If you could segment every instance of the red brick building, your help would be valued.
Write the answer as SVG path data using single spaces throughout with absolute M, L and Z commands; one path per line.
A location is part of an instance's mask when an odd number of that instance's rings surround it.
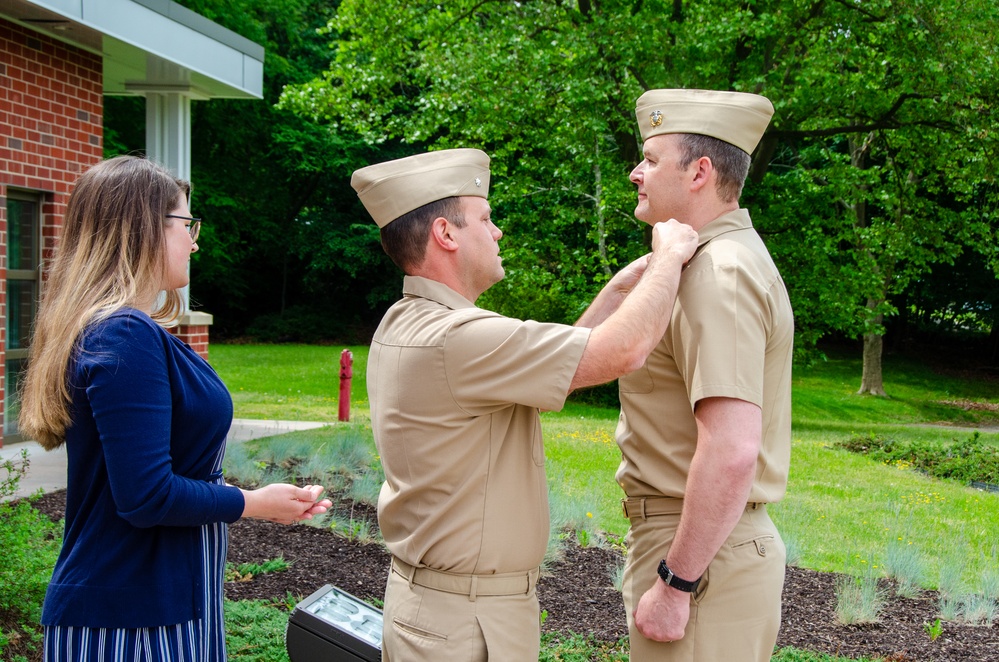
M 168 0 L 0 0 L 0 320 L 0 413 L 4 418 L 0 440 L 18 441 L 16 388 L 27 359 L 31 326 L 45 276 L 45 263 L 56 245 L 69 191 L 80 174 L 103 157 L 103 98 L 108 95 L 137 95 L 146 97 L 146 154 L 185 179 L 190 177 L 190 102 L 218 98 L 262 98 L 263 48 Z M 186 314 L 175 332 L 206 355 L 211 316 L 201 311 Z

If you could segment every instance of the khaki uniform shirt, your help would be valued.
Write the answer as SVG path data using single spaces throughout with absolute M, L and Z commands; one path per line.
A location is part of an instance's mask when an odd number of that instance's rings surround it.
M 373 431 L 386 478 L 378 502 L 379 525 L 389 551 L 407 563 L 461 574 L 486 574 L 525 571 L 540 565 L 549 537 L 549 515 L 539 410 L 561 410 L 589 335 L 590 329 L 512 319 L 481 309 L 441 283 L 418 277 L 405 277 L 404 298 L 389 309 L 376 330 L 370 350 L 367 376 Z
M 620 379 L 621 414 L 616 436 L 624 457 L 617 473 L 617 480 L 629 497 L 662 496 L 682 498 L 698 438 L 693 411 L 698 400 L 710 397 L 737 398 L 762 407 L 762 442 L 749 502 L 777 502 L 785 493 L 790 457 L 790 423 L 793 316 L 786 288 L 763 242 L 753 228 L 747 209 L 738 209 L 717 218 L 699 231 L 699 248 L 683 272 L 670 324 L 664 337 L 642 368 Z

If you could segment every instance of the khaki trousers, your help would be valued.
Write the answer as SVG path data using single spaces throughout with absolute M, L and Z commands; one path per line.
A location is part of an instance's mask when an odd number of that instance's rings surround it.
M 412 583 L 394 563 L 388 580 L 385 598 L 382 662 L 484 662 L 489 660 L 505 662 L 537 662 L 540 650 L 540 617 L 539 604 L 534 584 L 537 576 L 535 570 L 533 582 L 524 582 L 526 591 L 513 595 L 474 595 L 449 592 Z
M 657 569 L 660 560 L 666 556 L 674 539 L 680 516 L 679 507 L 666 514 L 632 517 L 627 540 L 628 553 L 624 576 L 623 596 L 628 618 L 630 641 L 630 661 L 642 662 L 770 662 L 780 625 L 782 592 L 786 557 L 784 545 L 763 504 L 748 507 L 733 531 L 709 566 L 691 600 L 690 618 L 682 639 L 668 643 L 655 642 L 645 638 L 635 627 L 633 612 L 639 600 L 658 578 Z M 681 506 L 682 500 L 669 500 Z

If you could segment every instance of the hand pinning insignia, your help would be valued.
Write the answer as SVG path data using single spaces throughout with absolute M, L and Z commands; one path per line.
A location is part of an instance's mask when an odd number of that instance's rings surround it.
M 663 120 L 663 113 L 658 110 L 654 110 L 650 115 L 651 125 L 653 128 L 657 127 L 661 125 Z

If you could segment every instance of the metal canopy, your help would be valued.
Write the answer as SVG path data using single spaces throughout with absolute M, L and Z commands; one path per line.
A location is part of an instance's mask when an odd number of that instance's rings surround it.
M 262 95 L 264 48 L 169 0 L 0 0 L 0 16 L 44 34 L 102 56 L 105 95 L 118 95 L 160 93 L 180 93 L 192 99 L 230 98 L 261 99 Z

